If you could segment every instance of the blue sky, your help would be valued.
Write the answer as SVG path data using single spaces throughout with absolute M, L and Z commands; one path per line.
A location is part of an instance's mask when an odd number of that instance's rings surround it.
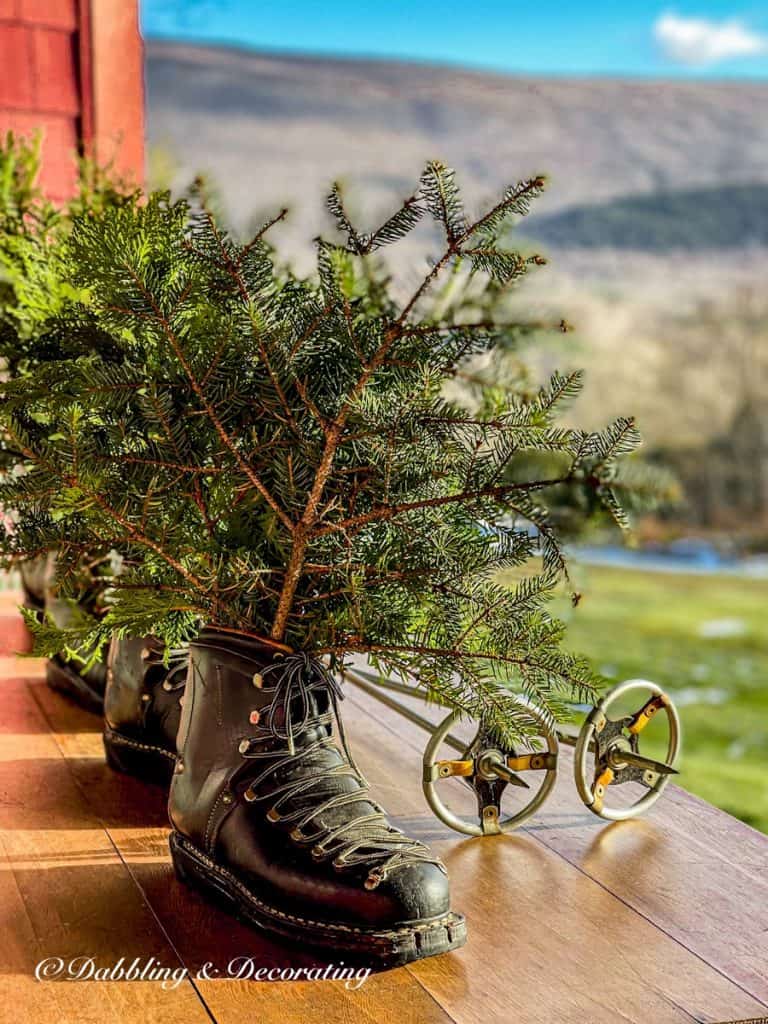
M 768 3 L 746 3 L 742 6 L 715 0 L 670 5 L 634 0 L 565 0 L 537 5 L 506 0 L 433 0 L 432 4 L 409 0 L 332 0 L 322 3 L 304 0 L 141 0 L 143 30 L 147 36 L 233 44 L 260 49 L 335 55 L 395 57 L 452 63 L 511 72 L 536 73 L 768 78 Z

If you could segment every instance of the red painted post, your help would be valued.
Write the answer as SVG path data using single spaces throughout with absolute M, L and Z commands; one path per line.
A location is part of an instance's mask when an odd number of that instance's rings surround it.
M 89 98 L 84 105 L 84 139 L 86 146 L 100 164 L 111 163 L 116 173 L 140 184 L 144 177 L 144 116 L 143 45 L 139 31 L 137 3 L 124 0 L 81 0 L 81 8 L 88 6 L 87 33 L 83 33 L 83 41 L 90 50 L 90 56 L 83 54 L 83 43 L 80 49 L 84 83 L 84 96 Z
M 40 129 L 44 132 L 41 186 L 51 198 L 62 200 L 72 194 L 75 181 L 75 154 L 89 153 L 100 164 L 111 163 L 116 174 L 141 184 L 144 174 L 144 121 L 143 48 L 139 32 L 137 0 L 0 0 L 0 134 L 10 130 L 28 136 Z

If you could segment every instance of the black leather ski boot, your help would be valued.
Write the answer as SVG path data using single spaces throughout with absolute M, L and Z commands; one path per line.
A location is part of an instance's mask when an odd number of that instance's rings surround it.
M 54 689 L 73 699 L 86 709 L 98 713 L 102 712 L 106 682 L 106 663 L 102 657 L 86 671 L 78 663 L 60 654 L 48 659 L 46 666 L 46 682 Z M 39 618 L 48 614 L 60 629 L 72 625 L 78 616 L 78 607 L 57 598 L 52 585 L 55 574 L 55 557 L 50 555 L 22 563 L 20 572 L 25 606 L 37 612 Z
M 166 786 L 170 783 L 176 759 L 176 736 L 178 731 L 188 663 L 188 650 L 171 651 L 167 667 L 164 663 L 164 645 L 150 636 L 146 638 L 113 639 L 109 652 L 104 707 L 105 722 L 104 743 L 107 761 L 114 769 L 134 775 L 146 781 Z
M 319 661 L 234 632 L 207 627 L 191 645 L 189 674 L 178 740 L 179 759 L 170 789 L 171 852 L 178 877 L 221 899 L 248 922 L 289 939 L 358 958 L 372 966 L 393 966 L 460 947 L 466 938 L 464 917 L 450 910 L 446 868 L 427 848 L 390 825 L 382 808 L 368 795 L 369 787 L 352 760 L 338 714 L 339 684 Z M 342 749 L 332 742 L 333 721 L 338 723 Z

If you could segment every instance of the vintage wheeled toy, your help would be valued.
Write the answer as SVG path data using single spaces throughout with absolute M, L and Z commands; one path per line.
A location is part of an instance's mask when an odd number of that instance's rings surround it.
M 560 743 L 574 747 L 573 770 L 577 792 L 587 808 L 600 817 L 614 822 L 641 815 L 660 797 L 675 769 L 681 737 L 679 716 L 671 698 L 655 683 L 640 679 L 627 680 L 608 691 L 588 713 L 577 735 L 564 728 L 554 728 L 549 717 L 523 695 L 516 698 L 535 727 L 534 748 L 521 751 L 500 749 L 480 722 L 471 741 L 453 734 L 462 714 L 454 710 L 438 725 L 390 695 L 387 691 L 420 700 L 422 695 L 413 687 L 383 678 L 362 669 L 344 671 L 344 678 L 431 734 L 423 755 L 423 791 L 430 806 L 440 820 L 460 833 L 479 836 L 511 832 L 535 814 L 550 794 L 557 778 Z M 474 792 L 477 808 L 477 822 L 455 812 L 447 805 L 441 791 L 445 779 L 458 778 Z M 666 753 L 662 762 L 640 752 L 640 740 L 647 725 L 662 711 L 667 722 Z M 502 796 L 508 786 L 527 791 L 527 803 L 505 816 L 501 808 Z M 610 798 L 625 784 L 634 784 L 637 798 L 616 802 Z M 634 711 L 615 714 L 617 705 L 626 704 L 626 697 L 636 698 Z M 457 752 L 457 759 L 439 758 L 440 748 L 446 746 Z

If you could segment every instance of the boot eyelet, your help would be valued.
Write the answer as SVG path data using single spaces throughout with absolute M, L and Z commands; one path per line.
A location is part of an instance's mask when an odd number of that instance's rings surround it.
M 254 687 L 258 688 L 262 688 L 263 684 L 263 677 L 260 673 L 256 672 L 252 678 L 252 683 Z
M 266 816 L 269 821 L 275 823 L 279 822 L 281 820 L 281 816 L 279 812 L 275 808 L 271 808 L 267 813 Z
M 333 866 L 335 870 L 340 871 L 347 867 L 346 862 L 342 857 L 336 857 L 332 862 Z
M 238 744 L 238 750 L 241 755 L 247 754 L 250 748 L 250 740 L 244 739 Z
M 306 842 L 306 837 L 301 831 L 298 827 L 292 830 L 289 834 L 291 839 L 297 843 L 301 843 Z
M 248 787 L 243 794 L 244 799 L 248 802 L 254 802 L 256 799 L 256 794 L 251 787 Z
M 257 709 L 250 712 L 249 719 L 249 723 L 252 725 L 258 725 L 260 718 L 260 713 Z
M 310 851 L 313 860 L 318 861 L 323 859 L 325 855 L 325 851 L 324 848 L 316 844 Z
M 145 703 L 149 702 L 151 699 L 151 695 L 146 693 L 145 693 L 141 695 L 141 700 L 144 704 Z
M 173 685 L 167 679 L 163 681 L 162 686 L 163 690 L 170 693 L 173 689 Z

